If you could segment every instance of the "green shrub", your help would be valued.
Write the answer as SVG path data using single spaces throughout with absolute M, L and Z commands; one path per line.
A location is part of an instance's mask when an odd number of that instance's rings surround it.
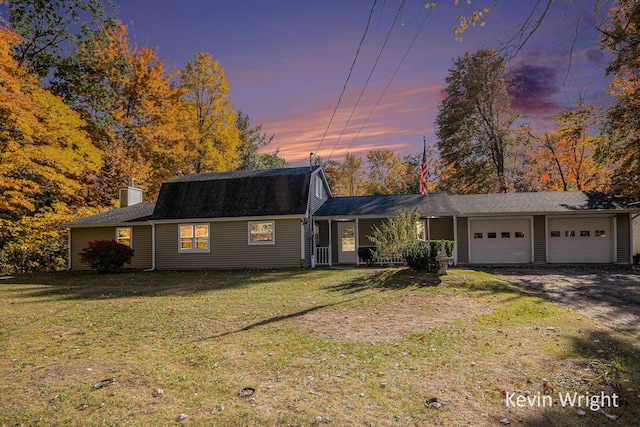
M 358 255 L 360 259 L 370 266 L 373 265 L 376 251 L 375 247 L 368 246 L 358 247 Z
M 130 264 L 134 253 L 133 249 L 126 245 L 119 243 L 114 240 L 97 240 L 88 243 L 88 247 L 83 249 L 80 254 L 82 262 L 88 264 L 93 268 L 102 273 L 113 272 L 121 269 L 125 263 Z
M 417 271 L 436 271 L 438 268 L 438 263 L 436 259 L 439 250 L 442 243 L 442 241 L 427 241 L 417 240 L 404 246 L 402 252 L 402 256 L 409 267 Z M 448 257 L 452 257 L 454 252 L 454 242 L 443 240 L 445 243 L 445 251 Z
M 54 237 L 52 238 L 43 238 L 37 243 L 28 245 L 21 242 L 9 241 L 0 250 L 0 273 L 9 274 L 23 273 L 39 271 L 53 271 L 63 269 L 67 264 L 67 245 L 66 240 Z

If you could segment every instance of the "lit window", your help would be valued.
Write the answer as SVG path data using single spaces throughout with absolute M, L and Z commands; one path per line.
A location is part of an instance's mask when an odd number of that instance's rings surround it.
M 132 247 L 132 229 L 129 227 L 124 227 L 122 228 L 116 228 L 116 241 L 121 244 L 128 245 L 126 246 Z
M 525 237 L 525 233 L 523 232 L 517 231 L 514 233 L 514 237 L 517 238 L 523 238 Z
M 488 232 L 487 234 L 487 238 L 493 239 L 497 238 L 497 233 L 495 232 Z
M 179 226 L 180 239 L 179 246 L 179 252 L 209 252 L 209 224 L 183 224 Z
M 483 238 L 483 233 L 474 233 L 474 239 L 479 239 Z
M 595 232 L 595 236 L 598 237 L 606 237 L 606 231 L 604 230 L 596 230 Z
M 275 244 L 275 223 L 272 221 L 268 222 L 249 222 L 249 244 Z
M 589 237 L 590 235 L 590 230 L 583 230 L 581 231 L 580 232 L 580 236 L 583 237 Z
M 551 231 L 550 234 L 551 237 L 560 237 L 561 235 L 560 231 Z
M 510 232 L 501 232 L 501 237 L 504 238 L 510 238 Z

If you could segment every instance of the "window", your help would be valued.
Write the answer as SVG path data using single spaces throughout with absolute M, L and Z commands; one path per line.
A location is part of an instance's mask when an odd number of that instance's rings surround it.
M 423 221 L 418 221 L 416 224 L 417 239 L 422 240 L 426 240 L 426 233 L 425 222 Z
M 514 234 L 514 237 L 517 238 L 523 238 L 525 237 L 525 233 L 520 231 L 516 231 Z
M 551 237 L 560 237 L 561 235 L 560 231 L 551 231 L 550 234 Z
M 249 228 L 249 244 L 275 244 L 275 224 L 273 221 L 265 222 L 250 221 L 248 226 Z
M 510 238 L 510 232 L 501 232 L 501 238 Z
M 316 179 L 316 197 L 322 199 L 324 196 L 322 180 L 318 177 Z
M 132 247 L 132 228 L 130 227 L 122 227 L 120 228 L 116 228 L 116 241 L 119 243 Z
M 497 233 L 495 232 L 488 232 L 487 234 L 487 238 L 493 239 L 497 238 Z
M 179 252 L 209 252 L 209 224 L 181 224 L 179 227 Z
M 580 232 L 580 236 L 583 237 L 590 237 L 590 230 L 581 230 Z
M 606 237 L 606 233 L 605 230 L 596 230 L 595 233 L 595 237 Z
M 483 238 L 483 233 L 474 233 L 474 239 L 479 239 Z
M 575 237 L 575 231 L 573 230 L 569 230 L 565 231 L 565 237 Z

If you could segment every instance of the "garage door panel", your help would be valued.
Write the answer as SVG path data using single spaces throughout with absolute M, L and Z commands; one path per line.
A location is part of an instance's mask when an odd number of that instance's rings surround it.
M 550 218 L 548 222 L 548 263 L 608 263 L 613 261 L 613 230 L 611 217 L 591 217 L 589 218 Z
M 470 262 L 474 263 L 485 264 L 531 263 L 531 219 L 506 219 L 504 220 L 470 220 L 471 239 L 470 250 Z

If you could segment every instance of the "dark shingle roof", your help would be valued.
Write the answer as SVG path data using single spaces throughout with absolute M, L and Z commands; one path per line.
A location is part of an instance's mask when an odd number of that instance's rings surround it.
M 450 200 L 461 214 L 498 214 L 502 213 L 509 214 L 525 213 L 529 214 L 542 213 L 565 213 L 592 210 L 623 210 L 628 208 L 624 200 L 612 197 L 599 192 L 591 191 L 569 191 L 567 192 L 540 192 L 461 195 L 451 195 Z
M 198 174 L 182 176 L 163 183 L 156 204 L 152 219 L 157 220 L 170 219 L 215 218 L 250 216 L 266 216 L 296 214 L 305 214 L 307 209 L 309 188 L 312 170 L 307 167 Z
M 126 207 L 114 209 L 61 224 L 62 227 L 67 227 L 71 228 L 79 226 L 104 225 L 112 225 L 128 223 L 143 222 L 149 220 L 155 208 L 155 203 L 141 203 Z
M 389 216 L 404 212 L 409 212 L 417 210 L 422 214 L 426 216 L 427 212 L 431 215 L 452 215 L 456 214 L 455 206 L 450 202 L 449 197 L 446 193 L 431 193 L 428 198 L 418 194 L 392 195 L 360 196 L 346 197 L 334 197 L 325 202 L 314 215 L 319 217 L 326 216 Z

